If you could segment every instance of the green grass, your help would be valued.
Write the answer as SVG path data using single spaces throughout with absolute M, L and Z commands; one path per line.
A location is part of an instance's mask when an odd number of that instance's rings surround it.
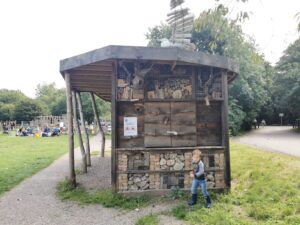
M 12 135 L 6 135 L 0 134 L 0 195 L 9 190 L 26 178 L 29 177 L 44 168 L 48 166 L 56 159 L 60 156 L 67 152 L 67 136 L 65 135 L 58 137 L 37 138 L 35 137 L 17 137 Z
M 150 214 L 139 218 L 136 222 L 135 225 L 157 225 L 159 221 L 158 220 L 158 216 L 154 214 Z
M 151 198 L 145 197 L 125 197 L 119 194 L 113 195 L 111 190 L 101 190 L 94 193 L 88 193 L 83 187 L 79 186 L 77 188 L 73 188 L 67 181 L 63 181 L 58 184 L 57 189 L 57 193 L 59 197 L 63 200 L 70 200 L 75 201 L 82 204 L 101 204 L 105 207 L 110 208 L 114 207 L 117 208 L 121 208 L 130 210 L 142 207 L 148 204 Z
M 257 224 L 280 224 L 293 225 L 300 224 L 300 159 L 278 154 L 261 151 L 247 146 L 233 143 L 231 146 L 232 186 L 230 194 L 212 194 L 213 202 L 211 209 L 205 209 L 202 196 L 198 197 L 203 201 L 192 209 L 184 205 L 180 205 L 172 209 L 171 213 L 177 218 L 186 220 L 189 224 L 220 224 L 224 225 Z

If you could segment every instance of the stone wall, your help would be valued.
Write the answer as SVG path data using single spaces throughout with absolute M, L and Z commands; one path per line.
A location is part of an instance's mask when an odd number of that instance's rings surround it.
M 130 174 L 128 177 L 128 189 L 129 191 L 133 191 L 144 190 L 149 189 L 150 184 L 149 179 L 149 174 L 147 173 L 145 174 Z
M 184 168 L 185 157 L 184 156 L 182 153 L 163 153 L 165 154 L 160 154 L 160 169 L 163 170 L 183 170 Z

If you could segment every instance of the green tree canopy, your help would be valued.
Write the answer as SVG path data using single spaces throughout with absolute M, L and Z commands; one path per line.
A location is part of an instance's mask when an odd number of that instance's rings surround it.
M 230 87 L 229 93 L 230 123 L 231 131 L 235 133 L 242 128 L 245 129 L 250 129 L 252 120 L 257 117 L 264 106 L 271 101 L 271 97 L 268 91 L 268 86 L 272 80 L 273 74 L 263 56 L 258 53 L 255 48 L 255 42 L 246 38 L 242 31 L 240 26 L 238 25 L 239 21 L 247 17 L 247 13 L 241 13 L 239 17 L 234 21 L 227 18 L 228 9 L 220 4 L 215 9 L 202 12 L 194 22 L 194 28 L 192 40 L 196 46 L 196 50 L 212 54 L 219 54 L 233 59 L 240 65 L 240 71 L 239 75 Z M 161 25 L 149 30 L 152 34 L 145 35 L 149 40 L 149 45 L 157 42 L 151 39 L 158 37 L 161 38 L 164 33 Z
M 55 83 L 51 83 L 49 84 L 38 84 L 38 85 L 36 89 L 36 99 L 42 103 L 46 109 L 46 113 L 49 115 L 56 115 L 58 116 L 66 113 L 66 99 L 65 88 L 57 89 Z
M 284 55 L 280 59 L 278 63 L 275 68 L 276 74 L 274 78 L 274 89 L 273 94 L 276 105 L 275 109 L 277 113 L 281 112 L 285 113 L 285 117 L 288 122 L 292 123 L 295 118 L 300 118 L 300 38 L 299 38 L 285 50 Z
M 19 122 L 22 121 L 31 121 L 35 116 L 44 115 L 45 115 L 43 108 L 40 103 L 32 99 L 28 99 L 30 98 L 22 100 L 15 106 L 14 118 Z
M 14 114 L 16 106 L 20 101 L 28 99 L 21 91 L 11 90 L 4 89 L 0 89 L 0 121 L 11 120 L 15 120 L 15 116 Z

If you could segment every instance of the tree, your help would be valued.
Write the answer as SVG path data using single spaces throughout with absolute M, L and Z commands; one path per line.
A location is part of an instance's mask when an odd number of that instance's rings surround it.
M 35 116 L 44 115 L 43 108 L 37 101 L 28 98 L 28 99 L 21 100 L 15 107 L 14 117 L 18 122 L 25 121 L 29 121 L 33 120 Z
M 12 120 L 14 119 L 14 115 L 15 105 L 13 104 L 0 104 L 0 121 Z
M 266 62 L 262 55 L 258 54 L 255 48 L 255 42 L 252 40 L 246 40 L 245 36 L 242 31 L 240 26 L 238 25 L 241 20 L 247 18 L 247 14 L 242 12 L 236 20 L 227 19 L 228 9 L 221 4 L 214 9 L 202 12 L 194 22 L 194 30 L 192 36 L 192 41 L 196 46 L 196 50 L 212 54 L 219 54 L 233 59 L 240 65 L 240 71 L 239 75 L 230 87 L 229 92 L 229 113 L 230 125 L 232 133 L 236 133 L 241 129 L 250 129 L 253 119 L 258 117 L 261 110 L 267 103 L 271 101 L 271 95 L 267 92 L 269 83 L 270 85 L 271 70 L 266 66 Z M 154 31 L 153 35 L 149 34 L 146 36 L 149 40 L 149 43 L 157 42 L 148 38 L 162 37 L 154 33 L 163 34 L 163 30 L 159 31 L 155 29 L 149 29 L 149 31 Z
M 66 113 L 66 97 L 65 90 L 64 88 L 58 89 L 56 87 L 55 83 L 51 83 L 49 84 L 38 84 L 37 88 L 36 89 L 36 99 L 41 102 L 41 104 L 45 106 L 46 108 L 46 114 L 56 115 L 58 116 Z
M 276 106 L 275 108 L 276 112 L 283 112 L 287 121 L 291 123 L 297 118 L 300 118 L 300 38 L 299 38 L 285 50 L 284 55 L 280 59 L 278 63 L 275 68 L 276 74 L 274 78 L 274 89 L 273 93 L 274 99 Z
M 146 39 L 150 40 L 149 41 L 148 44 L 149 47 L 160 47 L 161 43 L 161 39 L 164 38 L 170 39 L 172 33 L 172 29 L 167 25 L 162 23 L 158 26 L 156 26 L 152 28 L 148 28 L 148 32 L 146 35 Z
M 94 121 L 94 115 L 92 106 L 92 102 L 91 97 L 89 93 L 82 93 L 81 95 L 83 112 L 84 114 L 84 118 L 90 123 Z M 101 114 L 100 116 L 101 118 L 110 119 L 111 113 L 111 107 L 110 103 L 103 100 L 99 98 L 96 98 L 96 103 L 99 110 L 100 108 Z
M 14 120 L 15 119 L 14 114 L 15 109 L 17 104 L 21 101 L 27 99 L 28 99 L 21 91 L 9 90 L 5 89 L 1 89 L 0 92 L 0 121 L 10 120 Z

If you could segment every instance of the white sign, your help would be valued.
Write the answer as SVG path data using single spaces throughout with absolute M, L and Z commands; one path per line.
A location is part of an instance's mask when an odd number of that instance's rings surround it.
M 279 113 L 279 117 L 283 117 L 285 115 L 283 113 Z
M 124 117 L 124 136 L 137 136 L 137 117 Z

